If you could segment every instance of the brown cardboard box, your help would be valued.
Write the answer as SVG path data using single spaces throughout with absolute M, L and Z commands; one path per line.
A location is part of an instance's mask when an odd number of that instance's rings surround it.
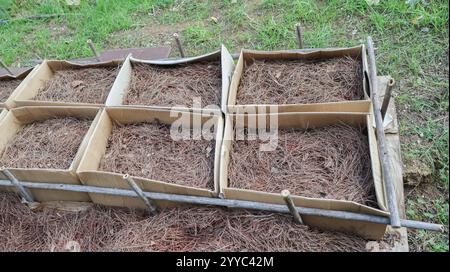
M 33 68 L 26 69 L 15 75 L 14 76 L 6 74 L 0 76 L 0 81 L 2 80 L 21 79 L 22 81 L 18 87 L 12 92 L 7 100 L 2 102 L 0 100 L 0 108 L 4 108 L 9 109 L 16 107 L 14 100 L 18 94 L 19 93 L 24 89 L 30 79 L 31 75 L 37 70 L 39 65 L 38 65 Z
M 278 117 L 278 128 L 315 128 L 340 123 L 345 123 L 350 125 L 367 126 L 373 178 L 379 209 L 372 208 L 358 203 L 348 201 L 313 198 L 298 196 L 292 196 L 294 203 L 299 206 L 312 208 L 327 209 L 383 216 L 388 216 L 384 185 L 382 181 L 377 145 L 374 130 L 372 124 L 372 115 L 357 113 L 311 113 L 304 112 L 300 113 L 291 113 L 265 114 L 266 124 L 268 124 L 268 118 Z M 280 194 L 271 193 L 245 189 L 231 188 L 228 185 L 228 174 L 229 154 L 232 147 L 232 140 L 234 139 L 235 125 L 239 125 L 243 124 L 244 127 L 255 127 L 257 123 L 248 122 L 248 115 L 226 115 L 224 137 L 221 153 L 220 176 L 220 190 L 225 198 L 279 204 L 285 203 Z M 353 232 L 371 239 L 377 239 L 381 238 L 385 231 L 386 226 L 384 225 L 346 220 L 342 220 L 313 216 L 304 216 L 305 223 L 312 226 L 316 226 L 328 229 Z
M 227 49 L 222 45 L 221 50 L 215 51 L 215 52 L 199 56 L 172 60 L 142 60 L 134 58 L 130 55 L 125 61 L 117 78 L 117 84 L 114 85 L 107 100 L 106 105 L 108 107 L 122 106 L 127 107 L 136 107 L 160 109 L 170 109 L 170 107 L 155 105 L 141 106 L 143 105 L 123 105 L 123 100 L 130 87 L 133 65 L 135 63 L 139 63 L 164 66 L 189 63 L 193 63 L 201 61 L 209 61 L 220 60 L 221 62 L 222 83 L 221 98 L 221 105 L 217 105 L 225 112 L 229 86 L 234 68 L 233 60 Z M 195 110 L 197 109 L 179 108 L 178 110 Z
M 346 48 L 337 48 L 317 49 L 299 52 L 290 50 L 278 51 L 270 51 L 242 50 L 238 61 L 236 65 L 230 86 L 227 109 L 229 113 L 246 113 L 245 107 L 256 105 L 236 105 L 236 98 L 240 81 L 245 69 L 246 65 L 254 60 L 261 60 L 265 59 L 278 60 L 324 59 L 335 57 L 349 56 L 360 59 L 363 72 L 363 76 L 360 81 L 363 81 L 364 95 L 365 99 L 357 101 L 332 102 L 326 103 L 302 104 L 290 104 L 278 105 L 278 112 L 362 112 L 366 113 L 370 112 L 371 104 L 369 96 L 370 95 L 368 86 L 367 65 L 366 53 L 364 44 L 356 47 Z M 274 105 L 261 105 L 269 107 Z
M 14 99 L 14 103 L 19 107 L 24 106 L 64 106 L 71 107 L 75 106 L 94 107 L 100 107 L 105 105 L 103 104 L 77 103 L 50 101 L 44 101 L 32 100 L 36 96 L 41 88 L 45 85 L 48 80 L 52 78 L 54 71 L 61 70 L 79 68 L 89 68 L 116 67 L 121 65 L 122 61 L 113 61 L 85 64 L 81 64 L 69 61 L 51 60 L 44 60 L 34 73 L 30 74 L 30 77 Z
M 89 142 L 87 149 L 84 153 L 80 164 L 77 170 L 77 174 L 85 185 L 117 188 L 130 189 L 127 183 L 123 181 L 123 175 L 118 173 L 107 172 L 99 170 L 100 162 L 106 151 L 108 139 L 111 133 L 113 122 L 117 122 L 124 124 L 147 122 L 151 122 L 157 120 L 162 123 L 167 124 L 171 124 L 179 118 L 171 116 L 170 111 L 158 109 L 123 107 L 116 107 L 112 108 L 107 108 L 102 114 Z M 210 197 L 216 197 L 219 191 L 219 162 L 223 131 L 223 120 L 220 113 L 211 117 L 205 114 L 185 112 L 178 113 L 201 116 L 202 124 L 212 119 L 217 127 L 215 140 L 214 187 L 214 191 L 206 189 L 191 187 L 133 176 L 136 183 L 145 191 L 188 195 Z M 113 206 L 131 207 L 146 208 L 140 199 L 128 197 L 106 195 L 90 194 L 93 202 Z M 166 201 L 157 201 L 158 206 L 164 206 L 168 204 Z
M 99 109 L 94 107 L 21 107 L 10 110 L 0 122 L 0 131 L 2 131 L 0 139 L 0 155 L 8 143 L 24 125 L 34 122 L 56 117 L 71 117 L 88 118 L 93 120 L 90 127 L 83 140 L 75 156 L 71 165 L 68 169 L 23 168 L 6 168 L 20 181 L 72 184 L 79 185 L 81 184 L 75 172 L 80 162 L 82 154 L 87 146 L 89 139 L 100 116 Z M 90 201 L 88 194 L 75 192 L 37 189 L 32 189 L 31 191 L 35 199 L 40 202 L 65 200 L 66 201 Z M 9 179 L 1 173 L 0 173 L 0 179 Z

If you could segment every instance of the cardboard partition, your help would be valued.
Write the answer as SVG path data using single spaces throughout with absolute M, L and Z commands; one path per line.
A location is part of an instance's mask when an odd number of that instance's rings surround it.
M 134 181 L 145 191 L 209 197 L 214 197 L 218 195 L 219 189 L 219 168 L 220 150 L 222 142 L 223 128 L 223 121 L 221 113 L 202 114 L 185 111 L 171 111 L 146 108 L 116 107 L 112 108 L 108 108 L 102 113 L 89 142 L 88 146 L 83 155 L 77 173 L 84 185 L 126 189 L 131 189 L 123 179 L 123 174 L 110 172 L 100 171 L 99 166 L 102 158 L 106 152 L 108 140 L 114 123 L 127 124 L 157 121 L 166 124 L 171 124 L 176 121 L 181 123 L 183 127 L 188 126 L 191 118 L 195 116 L 201 118 L 201 124 L 209 123 L 213 122 L 216 127 L 215 136 L 214 179 L 214 190 L 186 186 L 140 177 L 133 176 Z M 147 208 L 139 198 L 126 197 L 96 194 L 90 194 L 92 201 L 103 205 L 136 208 Z M 162 207 L 175 204 L 164 201 L 156 201 L 157 205 Z
M 221 93 L 221 105 L 218 105 L 224 113 L 225 112 L 227 103 L 229 86 L 230 86 L 231 78 L 234 68 L 234 63 L 232 57 L 224 45 L 222 45 L 220 50 L 207 54 L 199 56 L 172 60 L 143 60 L 134 58 L 130 54 L 125 61 L 119 73 L 116 84 L 114 85 L 106 102 L 106 107 L 113 107 L 120 106 L 138 108 L 149 108 L 165 110 L 173 108 L 169 106 L 151 105 L 124 105 L 123 101 L 126 95 L 129 90 L 132 78 L 132 71 L 134 63 L 139 63 L 160 66 L 173 66 L 179 64 L 186 64 L 204 61 L 221 61 L 221 67 L 222 86 Z M 182 111 L 189 111 L 198 112 L 200 109 L 184 107 L 177 108 L 175 109 Z M 206 109 L 204 110 L 208 112 L 216 110 Z
M 0 122 L 0 131 L 2 131 L 0 139 L 0 154 L 2 154 L 8 142 L 14 138 L 19 130 L 20 130 L 27 124 L 37 121 L 41 121 L 57 117 L 68 117 L 87 118 L 92 120 L 91 126 L 84 137 L 72 162 L 68 169 L 27 168 L 7 168 L 19 181 L 23 181 L 47 183 L 59 183 L 80 185 L 81 183 L 76 174 L 76 170 L 80 162 L 83 153 L 87 146 L 89 139 L 100 116 L 99 109 L 94 107 L 58 107 L 22 107 L 13 109 L 7 113 L 5 117 Z M 91 201 L 87 193 L 52 190 L 36 189 L 30 189 L 36 201 L 40 202 L 51 201 Z M 9 179 L 6 177 L 0 172 L 0 179 Z
M 360 112 L 369 113 L 371 106 L 370 94 L 368 78 L 368 67 L 365 47 L 363 44 L 359 46 L 348 48 L 336 48 L 316 49 L 305 51 L 294 51 L 290 50 L 274 51 L 242 50 L 238 61 L 235 68 L 230 86 L 227 109 L 229 113 L 235 113 L 239 114 L 248 112 L 248 107 L 263 106 L 267 107 L 272 106 L 277 106 L 280 113 L 287 112 Z M 360 100 L 305 104 L 282 104 L 278 105 L 274 104 L 251 104 L 241 105 L 237 104 L 236 99 L 240 81 L 247 66 L 255 60 L 296 60 L 319 59 L 327 59 L 337 57 L 343 57 L 348 56 L 360 60 L 363 73 L 361 78 L 364 94 L 364 99 Z
M 9 110 L 4 109 L 0 109 L 0 121 L 7 115 L 8 111 Z
M 269 124 L 270 118 L 277 118 L 278 122 L 278 128 L 317 128 L 335 124 L 344 123 L 353 126 L 366 126 L 368 130 L 368 139 L 373 177 L 378 205 L 379 209 L 374 208 L 354 202 L 342 200 L 335 200 L 305 197 L 298 195 L 293 195 L 292 198 L 295 204 L 299 206 L 312 208 L 327 209 L 352 212 L 373 215 L 388 216 L 385 192 L 380 169 L 380 164 L 374 130 L 371 124 L 371 115 L 358 113 L 287 113 L 256 115 L 251 115 L 227 114 L 225 121 L 225 125 L 224 138 L 221 153 L 220 170 L 220 187 L 221 195 L 227 199 L 235 199 L 277 204 L 286 204 L 280 194 L 251 190 L 228 187 L 228 169 L 231 149 L 232 151 L 236 125 L 237 127 L 254 128 L 258 126 L 258 117 L 265 119 L 265 124 Z M 370 239 L 380 239 L 383 235 L 386 229 L 386 225 L 321 217 L 315 216 L 303 216 L 303 220 L 309 225 L 333 230 L 353 232 Z M 249 117 L 255 118 L 251 122 Z
M 47 101 L 34 100 L 38 93 L 53 76 L 55 71 L 72 69 L 93 68 L 106 68 L 117 67 L 121 65 L 122 61 L 117 60 L 113 61 L 84 64 L 74 62 L 57 60 L 44 60 L 39 66 L 35 72 L 31 74 L 29 79 L 13 100 L 17 107 L 28 106 L 60 106 L 73 107 L 77 106 L 86 107 L 101 107 L 105 104 L 69 102 Z
M 9 98 L 5 101 L 0 101 L 0 108 L 12 109 L 13 108 L 17 106 L 14 102 L 14 101 L 17 95 L 24 89 L 31 77 L 33 73 L 37 70 L 39 65 L 36 66 L 32 68 L 26 69 L 15 75 L 8 75 L 10 74 L 2 75 L 0 77 L 0 81 L 5 80 L 11 80 L 18 79 L 22 80 L 22 81 L 16 89 L 10 94 Z

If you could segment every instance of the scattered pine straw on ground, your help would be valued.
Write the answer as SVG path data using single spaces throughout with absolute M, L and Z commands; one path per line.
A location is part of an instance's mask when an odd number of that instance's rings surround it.
M 0 80 L 0 102 L 4 102 L 8 99 L 11 94 L 20 84 L 22 80 L 20 79 L 6 79 L 8 80 L 2 79 L 4 80 Z
M 50 119 L 25 125 L 7 145 L 3 153 L 0 158 L 0 167 L 26 168 L 38 168 L 67 169 L 69 168 L 90 125 L 92 120 L 79 119 L 69 117 L 65 118 L 60 118 Z
M 53 76 L 38 93 L 34 100 L 46 101 L 80 103 L 104 104 L 111 88 L 119 71 L 118 66 L 113 68 L 91 68 L 71 69 L 55 71 Z
M 0 251 L 64 251 L 69 245 L 78 244 L 82 251 L 365 251 L 366 240 L 357 236 L 341 233 L 323 231 L 302 225 L 295 224 L 289 215 L 278 215 L 269 213 L 210 207 L 184 207 L 165 209 L 155 216 L 150 216 L 131 210 L 94 206 L 83 212 L 73 213 L 45 208 L 40 211 L 33 211 L 19 201 L 18 197 L 10 193 L 1 192 L 0 197 Z
M 261 140 L 234 141 L 230 154 L 229 175 L 229 187 L 254 190 L 275 193 L 279 193 L 286 188 L 291 194 L 308 197 L 332 199 L 353 201 L 372 206 L 376 206 L 373 181 L 371 171 L 370 156 L 367 136 L 359 129 L 346 125 L 336 125 L 307 130 L 279 129 L 278 145 L 275 151 L 259 151 Z
M 209 105 L 220 105 L 221 77 L 221 69 L 220 62 L 198 62 L 200 63 L 184 64 L 165 67 L 138 63 L 133 65 L 131 85 L 130 89 L 124 99 L 124 104 L 133 105 L 148 105 L 169 106 L 182 105 L 186 107 L 192 108 L 194 98 L 201 98 L 202 107 Z
M 256 60 L 251 64 L 245 68 L 238 88 L 236 100 L 236 104 L 296 104 L 334 102 L 353 100 L 360 100 L 364 98 L 364 94 L 362 84 L 362 68 L 359 60 L 348 57 L 342 57 L 323 60 Z
M 125 174 L 183 185 L 209 189 L 214 190 L 214 163 L 215 141 L 199 140 L 183 140 L 175 141 L 170 137 L 170 125 L 154 123 L 139 123 L 141 124 L 121 125 L 114 125 L 111 134 L 109 138 L 106 152 L 100 163 L 100 170 L 105 171 Z

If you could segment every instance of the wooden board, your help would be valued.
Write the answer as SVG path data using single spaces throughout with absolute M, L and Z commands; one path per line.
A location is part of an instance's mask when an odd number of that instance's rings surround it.
M 397 197 L 397 202 L 399 209 L 401 219 L 406 219 L 403 177 L 403 171 L 400 145 L 399 130 L 398 122 L 394 98 L 391 97 L 387 112 L 386 117 L 389 115 L 393 121 L 385 128 L 386 142 L 387 148 L 390 156 L 391 162 L 390 161 L 391 172 L 393 176 L 394 186 Z M 386 245 L 383 241 L 379 242 L 369 242 L 366 247 L 370 251 L 380 251 L 403 252 L 409 251 L 407 232 L 407 228 L 394 229 L 389 227 L 387 231 L 388 234 L 395 235 L 397 238 L 393 245 Z M 382 100 L 390 77 L 388 76 L 378 76 L 380 100 Z

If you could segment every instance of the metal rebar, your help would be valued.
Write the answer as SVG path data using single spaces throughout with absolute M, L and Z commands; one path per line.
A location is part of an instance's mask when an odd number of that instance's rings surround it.
M 296 34 L 298 47 L 299 49 L 303 49 L 303 43 L 301 27 L 300 23 L 297 23 L 296 26 Z
M 89 39 L 88 38 L 87 43 L 89 47 L 93 53 L 97 61 L 100 62 L 101 60 L 99 54 L 98 54 L 94 44 L 93 43 L 91 39 Z
M 144 193 L 141 189 L 128 174 L 123 175 L 123 179 L 134 191 L 137 195 L 139 197 L 140 197 L 147 207 L 151 215 L 155 215 L 157 211 L 156 204 L 155 206 L 154 202 L 146 197 Z
M 179 37 L 178 33 L 174 33 L 173 36 L 175 40 L 181 57 L 184 58 L 186 56 L 180 40 Z
M 376 133 L 381 162 L 381 168 L 384 182 L 390 215 L 390 224 L 395 228 L 401 227 L 401 226 L 394 184 L 392 178 L 390 164 L 390 157 L 386 147 L 386 143 L 383 124 L 383 120 L 379 104 L 379 100 L 378 85 L 376 65 L 374 48 L 372 39 L 369 35 L 367 39 L 368 49 L 369 75 L 370 77 L 373 107 L 376 126 Z
M 381 109 L 381 114 L 384 121 L 385 115 L 386 115 L 390 100 L 391 99 L 392 89 L 395 84 L 395 80 L 392 78 L 390 78 L 387 85 L 386 84 L 386 88 L 382 104 Z
M 0 61 L 0 66 L 1 66 L 9 73 L 7 74 L 14 75 L 12 71 L 7 67 L 9 66 L 5 66 L 7 65 L 1 60 Z
M 35 202 L 34 201 L 34 199 L 31 193 L 18 181 L 10 171 L 6 169 L 2 169 L 1 172 L 9 179 L 11 184 L 15 187 L 23 199 L 29 203 Z
M 249 209 L 273 212 L 282 213 L 290 213 L 289 209 L 284 205 L 263 203 L 250 201 L 192 196 L 151 192 L 142 192 L 146 197 L 156 201 L 157 200 L 168 201 L 193 204 L 198 205 L 210 205 L 227 207 L 232 208 Z M 58 190 L 77 192 L 81 192 L 130 197 L 137 197 L 136 193 L 131 190 L 111 188 L 82 185 L 28 182 L 21 181 L 22 186 L 33 189 Z M 299 213 L 303 215 L 326 217 L 344 220 L 348 220 L 366 222 L 388 225 L 390 224 L 390 219 L 383 216 L 370 215 L 350 212 L 301 207 L 297 206 L 296 208 Z M 415 228 L 434 231 L 443 231 L 443 226 L 438 224 L 429 223 L 409 220 L 401 220 L 401 226 L 411 228 Z M 0 180 L 0 186 L 13 186 L 9 180 Z
M 294 204 L 290 194 L 289 190 L 283 190 L 281 193 L 282 196 L 289 210 L 293 217 L 295 222 L 299 224 L 304 224 L 302 219 L 299 213 Z

